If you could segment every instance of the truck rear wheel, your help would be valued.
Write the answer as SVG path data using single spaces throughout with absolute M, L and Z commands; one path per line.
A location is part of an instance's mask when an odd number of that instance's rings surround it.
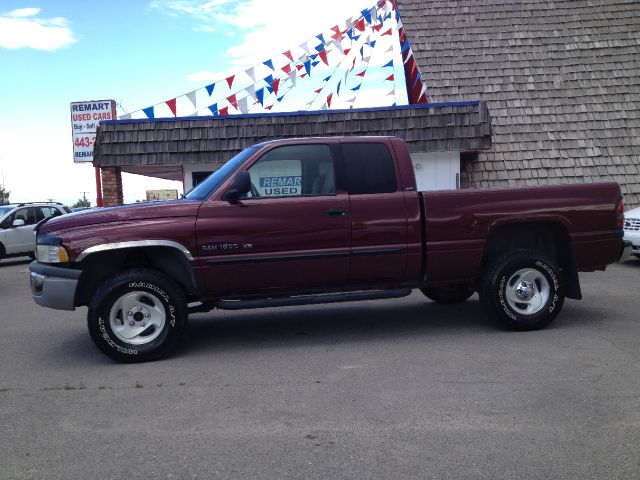
M 461 303 L 467 300 L 475 291 L 471 285 L 467 284 L 456 284 L 454 285 L 446 285 L 421 288 L 420 291 L 428 298 L 435 302 L 443 304 L 452 304 Z
M 564 302 L 564 290 L 561 273 L 554 260 L 543 253 L 535 250 L 518 249 L 507 254 L 491 264 L 481 284 L 480 299 L 483 306 L 490 316 L 498 319 L 515 330 L 534 330 L 543 328 L 557 316 Z
M 87 319 L 89 331 L 92 339 L 98 348 L 109 357 L 119 362 L 142 362 L 156 359 L 168 353 L 180 338 L 185 330 L 188 316 L 185 298 L 180 288 L 168 277 L 156 271 L 148 269 L 131 269 L 109 278 L 96 292 L 89 306 Z

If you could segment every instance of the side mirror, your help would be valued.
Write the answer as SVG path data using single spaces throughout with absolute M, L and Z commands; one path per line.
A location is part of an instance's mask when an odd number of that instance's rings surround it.
M 12 226 L 14 227 L 18 227 L 26 225 L 25 224 L 24 220 L 20 219 L 15 219 L 13 222 Z
M 242 195 L 248 193 L 251 189 L 251 178 L 249 172 L 245 170 L 240 170 L 242 171 L 237 172 L 234 178 L 231 188 L 224 193 L 221 198 L 226 201 L 231 203 L 235 203 Z

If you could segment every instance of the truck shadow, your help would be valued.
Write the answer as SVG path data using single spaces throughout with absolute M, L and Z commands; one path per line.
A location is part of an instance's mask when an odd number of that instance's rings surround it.
M 187 333 L 174 354 L 181 356 L 196 354 L 201 350 L 223 350 L 294 347 L 317 344 L 336 344 L 386 341 L 393 338 L 450 336 L 472 334 L 498 334 L 511 333 L 515 335 L 537 334 L 537 332 L 510 332 L 499 323 L 488 317 L 483 311 L 476 295 L 466 302 L 458 305 L 442 305 L 422 299 L 419 295 L 413 295 L 403 302 L 382 301 L 311 307 L 291 307 L 235 312 L 224 312 L 216 311 L 191 317 Z M 565 313 L 545 330 L 575 326 L 585 322 L 579 307 L 572 305 L 572 313 Z M 597 312 L 586 321 L 597 321 Z
M 28 257 L 15 257 L 17 258 L 4 259 L 0 260 L 0 268 L 13 266 L 20 265 L 27 265 L 33 261 Z

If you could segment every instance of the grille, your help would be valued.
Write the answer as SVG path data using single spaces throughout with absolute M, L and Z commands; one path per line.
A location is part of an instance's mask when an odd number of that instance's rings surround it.
M 640 219 L 634 219 L 625 219 L 624 226 L 624 230 L 629 231 L 640 231 Z

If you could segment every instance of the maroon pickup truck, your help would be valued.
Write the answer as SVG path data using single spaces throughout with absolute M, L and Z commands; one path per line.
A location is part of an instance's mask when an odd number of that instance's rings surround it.
M 417 288 L 436 303 L 461 303 L 477 291 L 485 311 L 515 330 L 542 329 L 558 315 L 565 298 L 581 299 L 578 272 L 601 269 L 620 258 L 623 248 L 623 204 L 619 185 L 610 183 L 501 189 L 418 192 L 409 152 L 402 139 L 391 137 L 343 137 L 281 140 L 262 143 L 240 152 L 180 200 L 101 209 L 51 219 L 37 228 L 37 260 L 30 265 L 32 294 L 38 305 L 68 310 L 87 305 L 89 333 L 100 350 L 115 360 L 131 362 L 155 359 L 167 353 L 184 333 L 189 313 L 220 309 L 238 309 L 402 297 Z

